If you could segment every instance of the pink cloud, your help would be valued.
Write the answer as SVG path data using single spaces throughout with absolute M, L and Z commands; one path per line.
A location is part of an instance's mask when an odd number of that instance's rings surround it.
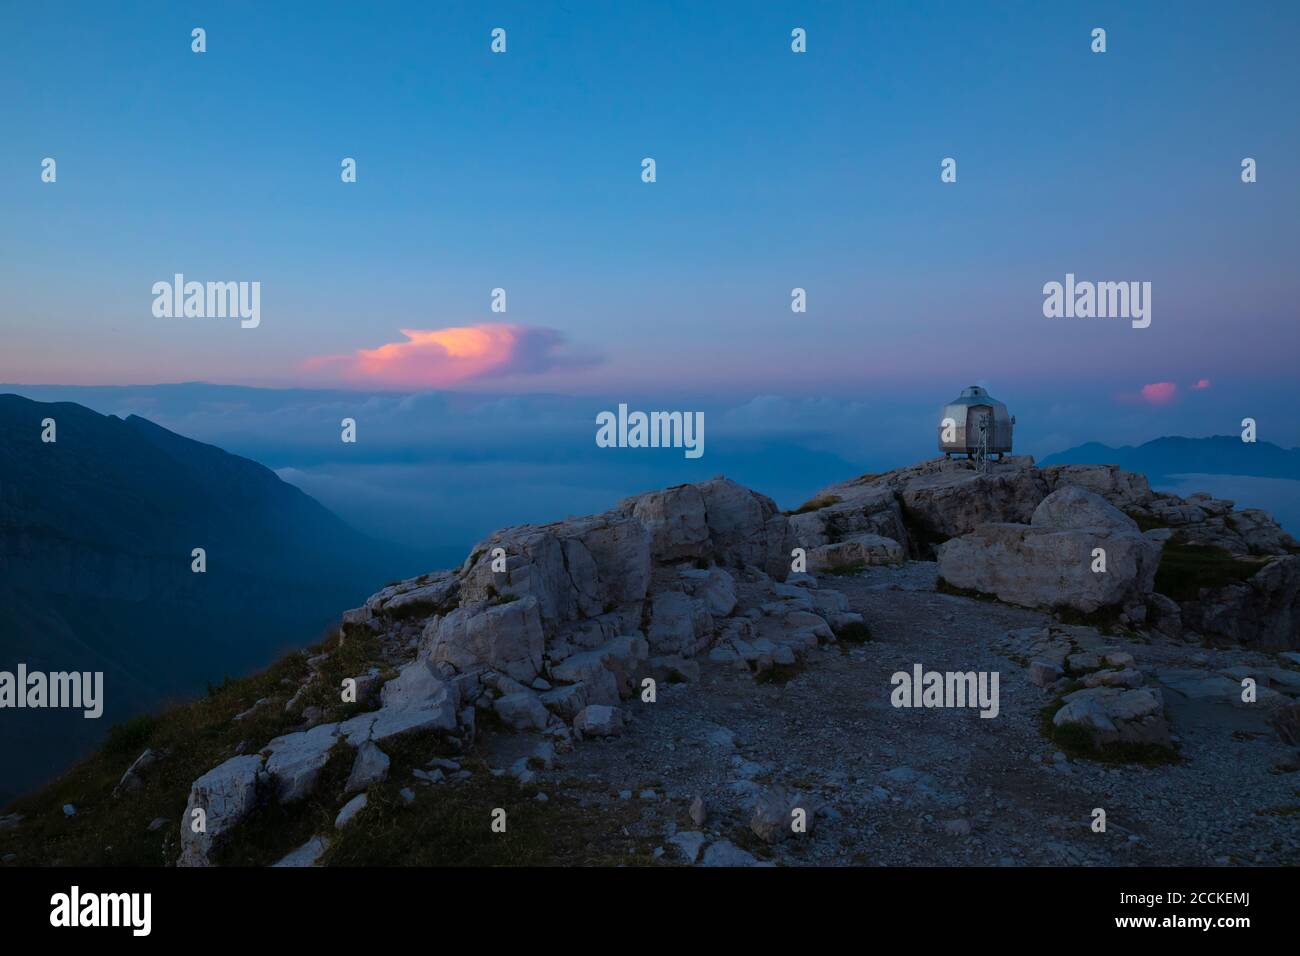
M 332 369 L 349 381 L 385 387 L 420 389 L 444 388 L 473 381 L 516 374 L 535 374 L 561 367 L 592 364 L 593 360 L 565 353 L 563 336 L 553 329 L 498 323 L 488 323 L 474 326 L 400 330 L 405 339 L 346 355 L 313 357 L 304 361 L 305 368 L 312 370 Z
M 1144 385 L 1141 390 L 1141 398 L 1151 404 L 1167 404 L 1173 400 L 1177 391 L 1177 384 L 1170 382 L 1158 382 Z
M 1201 378 L 1191 387 L 1196 390 L 1203 390 L 1211 387 L 1211 381 L 1207 378 Z

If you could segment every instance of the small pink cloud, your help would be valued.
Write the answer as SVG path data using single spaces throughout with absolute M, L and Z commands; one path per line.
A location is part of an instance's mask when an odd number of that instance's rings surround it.
M 1175 397 L 1177 390 L 1177 385 L 1172 382 L 1159 382 L 1144 385 L 1141 390 L 1141 398 L 1151 404 L 1163 405 L 1171 402 Z
M 307 369 L 333 369 L 347 380 L 385 387 L 421 389 L 443 388 L 472 381 L 515 374 L 535 374 L 561 367 L 592 364 L 594 360 L 565 354 L 563 335 L 552 329 L 498 323 L 428 330 L 401 329 L 405 341 L 391 343 L 345 355 L 312 357 L 303 362 Z
M 1211 387 L 1211 381 L 1207 378 L 1201 378 L 1191 387 L 1196 390 L 1203 390 Z

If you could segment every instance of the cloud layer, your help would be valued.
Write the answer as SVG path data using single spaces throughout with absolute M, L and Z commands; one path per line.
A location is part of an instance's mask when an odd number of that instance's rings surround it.
M 333 370 L 342 380 L 374 387 L 423 390 L 445 388 L 474 381 L 520 375 L 534 375 L 561 368 L 594 364 L 594 359 L 572 354 L 566 348 L 564 336 L 554 329 L 500 323 L 432 329 L 400 329 L 405 341 L 388 343 L 372 349 L 360 349 L 349 355 L 312 357 L 303 364 L 310 370 Z

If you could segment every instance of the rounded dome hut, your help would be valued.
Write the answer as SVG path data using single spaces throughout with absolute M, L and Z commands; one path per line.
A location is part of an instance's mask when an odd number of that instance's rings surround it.
M 963 454 L 980 461 L 995 456 L 999 458 L 1012 450 L 1012 435 L 1015 418 L 1009 415 L 1006 406 L 989 395 L 986 390 L 978 386 L 969 386 L 943 408 L 939 430 L 939 449 L 948 457 L 954 454 Z

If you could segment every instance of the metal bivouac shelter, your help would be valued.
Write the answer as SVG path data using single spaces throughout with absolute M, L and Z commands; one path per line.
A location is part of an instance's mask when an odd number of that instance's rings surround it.
M 955 454 L 964 455 L 982 464 L 995 455 L 998 459 L 1012 450 L 1012 436 L 1015 418 L 1009 414 L 1005 405 L 988 394 L 986 390 L 978 386 L 964 388 L 958 397 L 943 407 L 939 428 L 939 448 L 947 458 Z

